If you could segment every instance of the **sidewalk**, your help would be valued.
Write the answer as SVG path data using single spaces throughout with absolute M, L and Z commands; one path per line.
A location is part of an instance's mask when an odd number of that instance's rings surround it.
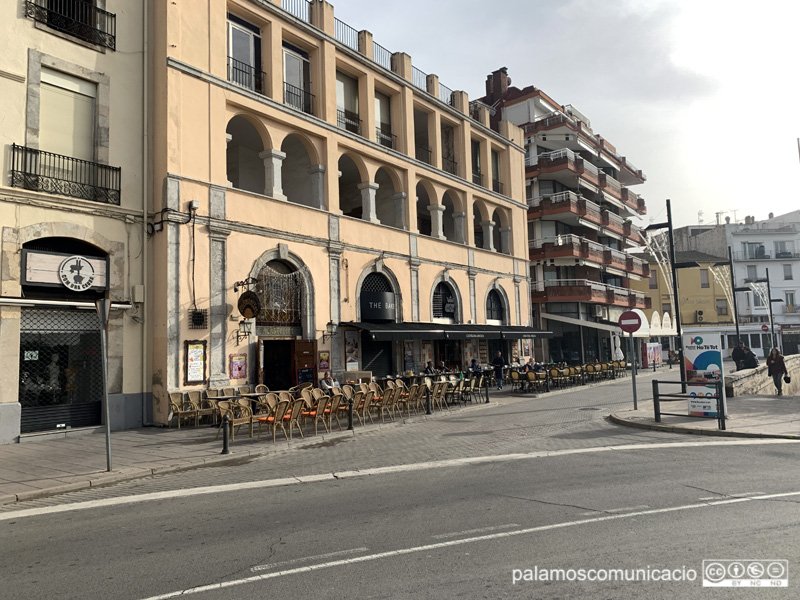
M 276 443 L 272 443 L 269 435 L 260 441 L 249 438 L 244 427 L 231 445 L 231 455 L 221 455 L 222 441 L 214 439 L 217 427 L 171 429 L 152 427 L 111 433 L 112 471 L 107 473 L 104 429 L 74 430 L 65 435 L 39 436 L 34 442 L 27 438 L 23 443 L 0 446 L 0 505 L 110 484 L 120 481 L 223 464 L 241 464 L 260 456 L 279 455 L 346 436 L 358 435 L 362 432 L 409 425 L 432 419 L 442 419 L 499 405 L 536 400 L 537 395 L 513 393 L 507 388 L 502 391 L 490 390 L 491 404 L 477 404 L 455 410 L 400 419 L 394 422 L 378 423 L 363 428 L 356 423 L 354 431 L 339 431 L 285 441 L 279 436 Z M 733 398 L 728 401 L 729 418 L 727 431 L 717 431 L 716 420 L 663 416 L 661 424 L 656 424 L 649 395 L 640 390 L 639 410 L 619 411 L 609 417 L 613 422 L 623 425 L 672 432 L 714 435 L 800 438 L 800 397 L 751 397 Z M 544 398 L 567 394 L 592 393 L 592 388 L 621 383 L 617 380 L 578 387 L 571 387 L 538 396 Z M 681 403 L 670 403 L 668 412 L 680 412 L 686 408 Z M 654 374 L 650 371 L 640 373 L 643 386 Z M 629 385 L 630 377 L 620 380 Z

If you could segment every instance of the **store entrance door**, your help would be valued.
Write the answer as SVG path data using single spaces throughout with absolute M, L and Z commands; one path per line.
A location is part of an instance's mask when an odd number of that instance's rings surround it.
M 293 386 L 292 360 L 293 356 L 293 340 L 265 340 L 262 342 L 263 352 L 263 382 L 271 390 L 279 391 L 288 389 Z

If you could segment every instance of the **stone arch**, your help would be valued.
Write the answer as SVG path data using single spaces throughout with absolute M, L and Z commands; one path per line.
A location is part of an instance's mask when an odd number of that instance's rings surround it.
M 277 260 L 287 264 L 300 273 L 303 286 L 301 303 L 302 317 L 302 335 L 304 340 L 316 339 L 315 311 L 314 313 L 315 301 L 314 283 L 309 269 L 300 256 L 291 251 L 283 244 L 279 244 L 277 248 L 265 251 L 253 264 L 249 273 L 250 277 L 257 278 L 263 267 L 273 260 Z
M 234 188 L 244 190 L 263 195 L 265 191 L 265 169 L 262 154 L 269 146 L 269 136 L 262 123 L 250 115 L 246 114 L 237 114 L 230 119 L 226 126 L 227 145 L 226 150 L 226 167 L 227 179 Z
M 381 274 L 386 278 L 393 290 L 395 297 L 395 322 L 403 322 L 402 309 L 403 304 L 399 280 L 392 270 L 385 266 L 382 259 L 378 258 L 376 261 L 364 268 L 357 281 L 355 291 L 356 296 L 359 300 L 356 304 L 356 309 L 357 319 L 361 322 L 361 308 L 360 299 L 364 282 L 368 276 L 374 273 Z
M 360 157 L 344 152 L 340 157 L 337 164 L 339 175 L 339 207 L 343 215 L 361 219 L 363 214 L 362 193 L 361 185 L 369 181 L 366 167 Z
M 495 279 L 487 288 L 484 298 L 484 303 L 485 319 L 489 320 L 488 308 L 490 297 L 493 293 L 496 294 L 501 304 L 503 312 L 501 321 L 504 326 L 511 325 L 511 319 L 510 315 L 511 311 L 511 307 L 508 296 L 503 286 L 499 284 L 499 279 Z
M 507 230 L 508 226 L 502 223 L 507 222 L 507 221 L 501 209 L 496 208 L 492 214 L 491 220 L 494 224 L 492 228 L 492 233 L 493 249 L 499 253 L 510 254 L 510 231 Z M 506 230 L 506 235 L 503 234 L 503 230 Z
M 460 291 L 458 287 L 450 277 L 448 271 L 444 271 L 433 280 L 430 292 L 429 305 L 431 308 L 431 318 L 434 319 L 433 314 L 433 304 L 437 289 L 440 284 L 448 285 L 454 296 L 454 299 L 456 304 L 454 312 L 455 316 L 454 323 L 463 323 L 463 303 Z
M 285 154 L 281 167 L 282 190 L 288 201 L 297 204 L 320 208 L 319 199 L 315 198 L 311 175 L 311 170 L 319 163 L 316 159 L 316 151 L 311 143 L 305 137 L 299 134 L 293 133 L 284 138 L 281 145 L 281 152 Z
M 462 244 L 465 238 L 464 233 L 464 216 L 462 211 L 460 210 L 461 202 L 457 194 L 451 190 L 447 190 L 442 194 L 441 205 L 445 207 L 442 216 L 442 231 L 444 238 L 450 241 Z
M 379 222 L 384 225 L 400 228 L 405 228 L 405 200 L 406 196 L 402 191 L 399 179 L 392 169 L 385 167 L 381 167 L 375 173 L 374 180 L 378 187 L 375 196 L 376 215 Z
M 432 222 L 430 212 L 428 206 L 432 204 L 436 203 L 436 196 L 432 186 L 423 180 L 417 183 L 415 190 L 417 219 L 417 230 L 420 235 L 432 236 Z

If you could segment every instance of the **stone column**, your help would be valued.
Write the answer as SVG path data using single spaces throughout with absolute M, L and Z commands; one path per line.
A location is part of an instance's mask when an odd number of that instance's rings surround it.
M 484 249 L 491 251 L 497 251 L 494 247 L 493 233 L 493 229 L 496 224 L 492 221 L 481 221 L 481 225 L 483 229 L 484 245 Z
M 476 278 L 477 272 L 473 269 L 468 269 L 470 305 L 470 316 L 472 323 L 477 323 L 477 307 L 476 284 Z
M 454 223 L 455 241 L 462 244 L 466 243 L 465 231 L 466 213 L 464 212 L 458 212 L 453 214 Z
M 412 317 L 412 322 L 418 322 L 420 319 L 420 309 L 419 278 L 419 268 L 422 262 L 418 259 L 413 258 L 409 261 L 411 278 L 411 295 Z
M 269 197 L 279 200 L 286 201 L 287 199 L 282 190 L 282 174 L 281 170 L 283 161 L 286 157 L 285 153 L 275 150 L 266 150 L 259 153 L 259 157 L 264 161 L 265 175 L 265 189 L 264 194 Z
M 501 241 L 501 247 L 499 251 L 505 254 L 511 254 L 511 227 L 500 227 Z
M 397 192 L 391 198 L 395 207 L 395 226 L 404 230 L 408 230 L 409 228 L 406 222 L 406 200 L 408 196 L 405 192 Z
M 443 228 L 443 214 L 446 208 L 442 205 L 436 204 L 428 205 L 428 209 L 431 216 L 431 237 L 438 239 L 444 239 Z
M 311 181 L 312 197 L 310 206 L 314 208 L 322 209 L 326 208 L 324 191 L 325 183 L 324 175 L 326 171 L 326 167 L 321 164 L 317 165 L 312 165 L 308 170 Z
M 232 140 L 232 134 L 227 134 L 226 132 L 226 171 L 227 169 L 227 148 L 230 144 Z M 227 180 L 227 183 L 228 187 L 233 187 L 233 183 L 229 180 Z
M 376 213 L 376 193 L 379 187 L 378 183 L 370 182 L 365 182 L 357 185 L 358 189 L 361 190 L 362 200 L 362 220 L 363 220 L 373 223 L 379 223 Z

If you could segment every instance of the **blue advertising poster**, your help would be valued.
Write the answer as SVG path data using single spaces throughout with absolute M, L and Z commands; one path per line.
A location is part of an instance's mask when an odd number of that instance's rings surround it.
M 721 381 L 722 385 L 724 406 L 724 375 L 722 358 L 721 335 L 713 332 L 704 332 L 701 334 L 693 333 L 684 336 L 684 356 L 687 381 L 692 382 L 709 382 L 707 386 L 689 386 L 688 414 L 692 416 L 717 417 L 716 391 L 715 384 Z

